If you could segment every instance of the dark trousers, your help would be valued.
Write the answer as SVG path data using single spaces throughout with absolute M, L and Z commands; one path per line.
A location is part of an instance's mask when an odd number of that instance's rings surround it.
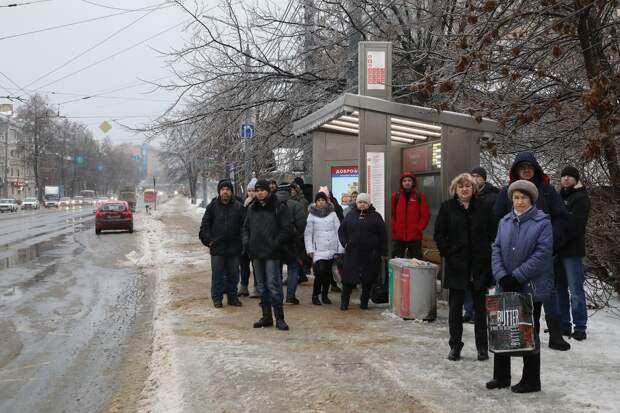
M 449 342 L 450 348 L 462 348 L 463 344 L 462 340 L 463 326 L 462 321 L 463 307 L 465 296 L 465 290 L 455 289 L 449 289 L 449 327 L 450 337 Z M 474 290 L 473 285 L 469 283 L 468 288 L 471 293 L 475 311 L 474 322 L 474 327 L 476 347 L 479 351 L 488 349 L 487 328 L 487 319 L 485 298 L 487 290 Z
M 416 258 L 422 260 L 422 243 L 420 240 L 408 241 L 402 241 L 394 240 L 393 243 L 392 257 L 407 258 Z
M 361 304 L 368 304 L 373 283 L 369 284 L 362 284 L 362 290 L 361 294 L 360 299 Z M 345 299 L 348 304 L 350 297 L 353 290 L 356 286 L 356 284 L 349 284 L 343 283 L 343 286 L 341 296 L 344 301 Z
M 222 301 L 224 287 L 226 287 L 227 295 L 229 303 L 237 301 L 237 285 L 239 281 L 239 257 L 235 256 L 219 256 L 211 255 L 212 282 L 211 293 L 213 301 Z
M 315 279 L 314 277 L 313 291 L 312 295 L 317 296 L 320 294 L 328 295 L 329 288 L 331 283 L 333 279 L 332 272 L 332 268 L 333 260 L 319 260 L 313 264 Z
M 240 279 L 241 277 L 240 283 L 242 286 L 247 288 L 249 285 L 249 281 L 251 273 L 251 262 L 250 258 L 246 255 L 241 255 L 239 259 L 240 263 Z M 256 287 L 256 277 L 254 277 L 254 287 Z
M 526 381 L 531 384 L 540 386 L 540 341 L 539 337 L 540 327 L 540 319 L 542 307 L 542 302 L 534 302 L 534 328 L 536 353 L 528 356 L 523 356 L 523 371 L 521 381 Z M 511 363 L 510 356 L 494 354 L 494 366 L 493 377 L 495 380 L 509 383 L 511 379 Z

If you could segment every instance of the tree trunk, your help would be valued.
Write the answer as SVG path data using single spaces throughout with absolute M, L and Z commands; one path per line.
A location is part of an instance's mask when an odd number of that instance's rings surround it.
M 603 49 L 601 37 L 601 22 L 597 19 L 594 7 L 594 3 L 590 0 L 575 0 L 575 9 L 580 11 L 578 15 L 578 34 L 589 82 L 591 88 L 598 83 L 599 75 L 604 74 L 608 80 L 615 79 L 614 68 L 610 65 Z M 601 132 L 601 147 L 604 159 L 608 169 L 615 202 L 620 202 L 620 165 L 615 140 L 616 130 L 610 122 L 609 117 L 613 110 L 604 111 L 600 105 L 594 112 L 600 128 Z M 617 98 L 607 85 L 604 96 L 611 102 L 612 107 L 617 105 Z

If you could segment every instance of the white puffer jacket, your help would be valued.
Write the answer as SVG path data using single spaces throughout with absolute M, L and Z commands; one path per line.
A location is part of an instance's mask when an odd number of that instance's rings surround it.
M 305 248 L 307 253 L 313 253 L 313 262 L 332 259 L 335 254 L 344 252 L 338 237 L 338 231 L 340 224 L 337 214 L 333 211 L 324 217 L 315 216 L 311 211 L 308 216 L 304 236 Z

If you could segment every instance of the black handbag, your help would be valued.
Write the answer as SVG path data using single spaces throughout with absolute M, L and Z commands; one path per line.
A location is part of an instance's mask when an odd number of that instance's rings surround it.
M 389 302 L 389 288 L 387 274 L 388 270 L 387 269 L 388 261 L 387 257 L 381 257 L 381 266 L 379 280 L 373 285 L 371 290 L 370 299 L 376 304 L 384 304 Z

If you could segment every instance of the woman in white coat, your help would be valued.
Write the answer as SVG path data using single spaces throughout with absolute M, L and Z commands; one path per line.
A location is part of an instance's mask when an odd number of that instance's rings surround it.
M 329 289 L 332 278 L 332 267 L 334 255 L 343 253 L 343 249 L 339 241 L 338 232 L 340 221 L 332 204 L 328 202 L 328 198 L 322 191 L 316 194 L 314 203 L 310 205 L 304 236 L 305 247 L 308 255 L 312 258 L 315 276 L 313 288 L 312 303 L 316 305 L 327 304 L 331 304 L 328 294 Z M 321 294 L 321 300 L 319 300 L 319 294 Z

